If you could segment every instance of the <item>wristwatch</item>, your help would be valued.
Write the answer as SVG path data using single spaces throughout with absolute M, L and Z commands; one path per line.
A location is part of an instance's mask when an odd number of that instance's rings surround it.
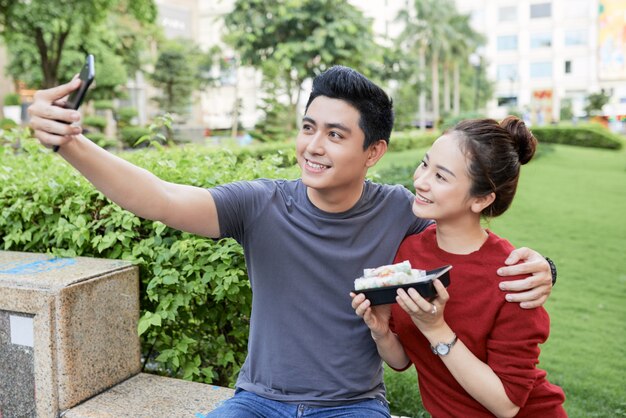
M 431 349 L 434 354 L 440 356 L 444 356 L 448 355 L 451 349 L 455 344 L 457 342 L 458 338 L 456 334 L 454 334 L 454 338 L 453 339 L 450 343 L 446 343 L 440 342 L 434 346 L 431 345 Z
M 557 280 L 557 269 L 555 263 L 550 258 L 546 257 L 544 257 L 548 263 L 550 267 L 552 279 L 552 285 L 554 286 Z

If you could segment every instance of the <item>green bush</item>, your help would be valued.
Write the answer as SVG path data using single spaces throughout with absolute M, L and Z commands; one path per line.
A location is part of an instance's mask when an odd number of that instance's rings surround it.
M 52 253 L 66 257 L 83 256 L 128 260 L 139 266 L 141 281 L 141 316 L 138 327 L 147 369 L 161 374 L 203 382 L 227 386 L 232 385 L 246 354 L 251 295 L 241 247 L 233 240 L 212 240 L 170 229 L 161 223 L 141 219 L 111 203 L 58 156 L 38 145 L 32 139 L 24 142 L 21 153 L 14 155 L 11 149 L 0 147 L 0 248 L 7 250 Z M 152 149 L 120 155 L 166 180 L 203 187 L 208 187 L 236 180 L 264 177 L 294 178 L 299 171 L 292 166 L 285 169 L 275 168 L 273 156 L 239 158 L 236 152 L 189 145 L 183 147 Z
M 97 116 L 93 115 L 91 116 L 87 116 L 83 118 L 82 124 L 87 127 L 90 127 L 95 128 L 101 132 L 104 131 L 107 125 L 107 121 L 106 117 L 102 116 Z
M 148 127 L 132 126 L 127 126 L 119 130 L 120 138 L 124 145 L 128 147 L 135 147 L 136 141 L 145 135 L 152 133 Z
M 571 145 L 596 148 L 621 149 L 623 145 L 623 139 L 618 135 L 612 133 L 605 128 L 599 125 L 588 124 L 579 126 L 556 125 L 552 126 L 531 127 L 531 130 L 540 143 L 547 143 Z
M 97 100 L 93 102 L 94 104 L 94 109 L 97 110 L 110 110 L 114 109 L 114 104 L 112 100 Z
M 0 120 L 0 129 L 3 130 L 8 130 L 17 127 L 18 125 L 13 119 L 5 118 L 4 118 Z
M 21 103 L 21 97 L 19 94 L 15 93 L 8 93 L 8 94 L 4 96 L 4 101 L 3 101 L 5 106 L 19 106 Z
M 118 145 L 116 140 L 108 137 L 104 133 L 98 132 L 90 132 L 86 134 L 89 139 L 98 145 L 103 148 L 107 148 L 108 149 L 116 147 Z
M 450 115 L 445 118 L 442 123 L 440 127 L 441 130 L 444 131 L 453 127 L 459 122 L 463 120 L 470 119 L 478 119 L 485 118 L 484 114 L 477 112 L 469 111 L 471 112 L 466 112 L 455 115 Z
M 118 122 L 119 127 L 122 128 L 131 125 L 132 119 L 138 116 L 138 110 L 133 107 L 121 107 L 115 111 L 116 118 Z
M 389 145 L 389 151 L 396 152 L 430 146 L 441 134 L 439 131 L 432 131 L 423 133 L 417 130 L 406 131 L 392 132 Z
M 397 372 L 385 365 L 385 384 L 387 391 L 387 397 L 390 403 L 390 410 L 393 415 L 410 417 L 415 418 L 428 418 L 431 416 L 424 409 L 421 399 L 417 382 L 417 374 L 413 366 L 403 372 Z

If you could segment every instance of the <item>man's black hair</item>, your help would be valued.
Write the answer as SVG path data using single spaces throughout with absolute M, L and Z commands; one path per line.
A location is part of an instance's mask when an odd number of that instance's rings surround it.
M 319 96 L 343 100 L 355 108 L 360 113 L 359 126 L 365 133 L 364 150 L 382 138 L 388 143 L 393 126 L 394 118 L 392 101 L 384 90 L 356 70 L 343 66 L 334 66 L 315 77 L 311 93 L 305 108 L 305 113 L 314 99 Z

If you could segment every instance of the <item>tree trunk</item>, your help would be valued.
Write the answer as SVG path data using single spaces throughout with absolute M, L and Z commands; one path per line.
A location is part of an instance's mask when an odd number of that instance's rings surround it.
M 453 110 L 453 114 L 456 116 L 460 114 L 460 72 L 459 65 L 458 61 L 454 61 L 453 66 L 453 81 L 454 87 Z
M 231 133 L 231 138 L 236 138 L 238 129 L 239 119 L 239 98 L 238 100 L 239 84 L 238 67 L 236 63 L 234 71 L 235 72 L 234 93 L 234 101 L 232 110 Z
M 432 108 L 433 124 L 433 128 L 437 127 L 439 123 L 440 113 L 440 105 L 439 82 L 439 52 L 436 48 L 433 53 L 431 64 L 431 78 L 432 100 Z
M 424 89 L 425 79 L 425 68 L 426 64 L 425 49 L 425 44 L 420 48 L 419 57 L 419 72 L 418 70 L 419 78 L 419 126 L 422 131 L 426 129 L 426 97 Z
M 298 105 L 300 101 L 302 90 L 302 82 L 299 82 L 297 86 L 297 91 L 295 101 L 293 104 L 292 109 L 293 114 L 292 115 L 292 119 L 294 123 L 294 129 L 299 126 L 299 125 L 301 121 L 300 115 L 298 113 Z
M 450 98 L 450 67 L 449 62 L 447 59 L 443 64 L 443 108 L 444 112 L 449 113 L 451 109 Z
M 43 32 L 39 29 L 35 29 L 35 42 L 40 56 L 43 76 L 43 83 L 42 88 L 46 89 L 59 85 L 58 72 L 63 50 L 64 44 L 71 30 L 71 26 L 68 26 L 67 30 L 55 34 L 50 42 L 50 46 L 46 43 Z

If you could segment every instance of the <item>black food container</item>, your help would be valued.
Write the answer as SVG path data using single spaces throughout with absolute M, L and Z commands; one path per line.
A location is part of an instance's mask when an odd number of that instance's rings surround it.
M 446 288 L 450 283 L 450 277 L 449 272 L 452 267 L 451 265 L 447 265 L 438 268 L 426 271 L 426 275 L 420 281 L 407 284 L 368 289 L 354 290 L 355 294 L 362 293 L 370 300 L 372 306 L 384 304 L 396 303 L 397 289 L 401 288 L 407 290 L 413 288 L 418 291 L 420 295 L 426 299 L 430 299 L 436 297 L 437 293 L 433 283 L 434 279 L 438 278 Z

